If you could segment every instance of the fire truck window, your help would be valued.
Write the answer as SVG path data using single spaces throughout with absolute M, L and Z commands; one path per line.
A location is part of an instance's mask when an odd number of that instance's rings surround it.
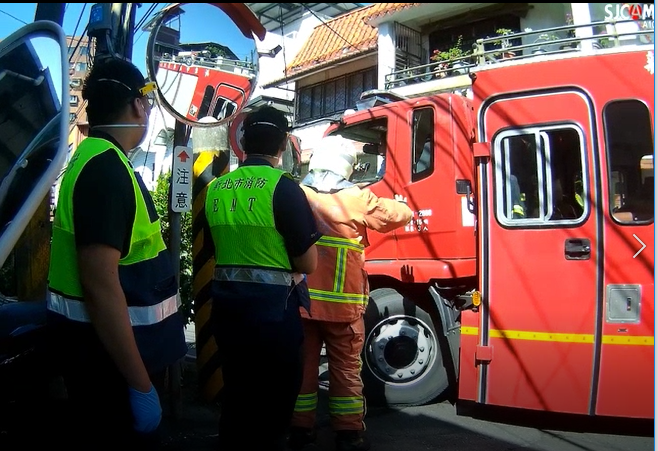
M 434 115 L 432 107 L 415 110 L 413 116 L 413 136 L 412 183 L 426 178 L 433 173 L 434 166 Z
M 215 118 L 219 120 L 224 116 L 222 116 L 222 112 L 225 102 L 225 100 L 221 98 L 217 98 L 216 102 L 213 108 L 212 115 Z
M 207 116 L 210 108 L 210 105 L 214 96 L 215 90 L 212 86 L 208 85 L 205 89 L 204 96 L 201 103 L 197 117 L 199 119 Z
M 555 127 L 548 129 L 534 129 L 521 132 L 516 131 L 496 140 L 495 152 L 496 164 L 496 192 L 497 214 L 501 222 L 513 225 L 525 225 L 561 221 L 577 221 L 584 217 L 587 205 L 583 181 L 583 169 L 584 153 L 580 134 L 574 127 L 562 128 Z
M 585 198 L 583 182 L 583 151 L 579 134 L 573 127 L 565 129 L 555 129 L 542 132 L 543 143 L 546 147 L 547 167 L 550 172 L 546 178 L 552 182 L 547 186 L 550 190 L 549 197 L 550 201 L 549 220 L 576 220 L 585 215 Z
M 516 219 L 539 218 L 539 214 L 543 200 L 538 190 L 538 156 L 536 138 L 535 134 L 523 134 L 502 139 L 502 146 L 500 158 L 498 158 L 502 172 L 501 183 L 498 183 L 502 205 L 502 215 L 507 219 Z
M 603 110 L 603 116 L 609 173 L 608 177 L 609 189 L 609 206 L 612 217 L 617 221 L 624 224 L 631 224 L 654 221 L 654 192 L 653 137 L 650 112 L 644 103 L 636 100 L 621 100 L 609 103 Z
M 236 105 L 235 104 L 231 102 L 227 102 L 226 107 L 226 112 L 224 117 L 228 117 L 232 116 L 236 109 Z
M 221 120 L 232 115 L 236 108 L 236 105 L 232 102 L 220 97 L 218 97 L 215 104 L 213 108 L 212 116 L 218 120 Z

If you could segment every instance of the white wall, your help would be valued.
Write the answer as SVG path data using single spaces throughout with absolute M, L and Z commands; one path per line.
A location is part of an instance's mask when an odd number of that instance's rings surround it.
M 380 25 L 378 29 L 378 84 L 377 82 L 378 89 L 384 89 L 385 85 L 385 76 L 391 73 L 395 68 L 395 30 L 394 23 L 388 22 Z
M 289 84 L 281 87 L 286 89 L 274 88 L 263 89 L 259 87 L 269 82 L 283 78 L 285 74 L 285 67 L 291 63 L 301 48 L 308 39 L 316 26 L 321 24 L 320 20 L 307 11 L 296 21 L 283 28 L 283 37 L 280 29 L 268 33 L 263 41 L 257 43 L 258 51 L 267 52 L 280 44 L 283 49 L 274 57 L 259 57 L 259 71 L 258 84 L 252 98 L 263 95 L 293 101 L 295 84 Z
M 154 107 L 151 112 L 149 119 L 149 125 L 147 133 L 145 137 L 136 150 L 131 154 L 130 159 L 134 168 L 142 177 L 146 186 L 150 190 L 154 190 L 156 186 L 159 175 L 170 171 L 172 166 L 173 140 L 167 146 L 154 144 L 159 132 L 163 129 L 175 127 L 175 119 L 165 111 L 158 108 Z
M 571 4 L 567 3 L 531 3 L 532 7 L 528 12 L 525 18 L 520 19 L 520 31 L 530 28 L 534 31 L 538 31 L 542 29 L 558 27 L 566 25 L 567 14 L 571 12 Z M 532 35 L 522 39 L 522 44 L 525 45 L 534 43 L 540 35 Z M 556 33 L 558 38 L 563 39 L 567 37 L 565 32 Z M 553 51 L 558 49 L 547 48 L 547 50 Z
M 317 146 L 317 144 L 324 134 L 330 123 L 328 120 L 319 122 L 299 128 L 295 129 L 293 133 L 301 140 L 301 150 L 307 150 L 312 149 Z

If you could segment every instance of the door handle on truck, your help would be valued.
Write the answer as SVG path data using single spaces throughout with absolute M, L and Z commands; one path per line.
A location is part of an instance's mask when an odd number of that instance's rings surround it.
M 565 256 L 567 260 L 582 260 L 589 259 L 591 255 L 591 245 L 589 239 L 581 238 L 570 238 L 565 241 Z

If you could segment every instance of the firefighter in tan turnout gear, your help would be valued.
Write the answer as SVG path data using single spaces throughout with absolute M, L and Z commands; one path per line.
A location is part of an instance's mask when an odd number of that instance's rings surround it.
M 367 274 L 364 270 L 364 249 L 368 246 L 367 229 L 385 233 L 405 225 L 412 219 L 412 212 L 406 204 L 392 199 L 378 198 L 368 189 L 362 189 L 349 181 L 356 161 L 356 150 L 350 142 L 338 136 L 324 138 L 311 157 L 308 175 L 302 180 L 302 188 L 306 194 L 323 237 L 316 243 L 318 248 L 318 267 L 307 279 L 311 302 L 310 315 L 302 309 L 304 333 L 304 378 L 293 416 L 289 444 L 290 449 L 300 449 L 316 439 L 315 423 L 318 398 L 318 370 L 322 344 L 326 346 L 329 371 L 329 409 L 332 428 L 336 433 L 336 451 L 369 450 L 369 444 L 363 434 L 365 409 L 360 357 L 365 337 L 365 327 L 363 318 L 369 297 Z

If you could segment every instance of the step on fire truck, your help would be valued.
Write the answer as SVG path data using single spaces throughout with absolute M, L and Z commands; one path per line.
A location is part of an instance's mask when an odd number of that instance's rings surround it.
M 328 127 L 326 135 L 338 134 L 360 145 L 364 153 L 384 160 L 385 170 L 377 171 L 374 163 L 358 180 L 380 196 L 404 195 L 415 214 L 410 225 L 386 235 L 372 234 L 366 256 L 372 294 L 365 321 L 367 325 L 363 373 L 369 403 L 377 400 L 396 406 L 423 404 L 452 389 L 461 403 L 609 417 L 654 418 L 654 206 L 653 131 L 654 101 L 653 46 L 642 45 L 536 56 L 468 67 L 470 96 L 452 93 L 436 93 L 414 98 L 398 98 L 382 92 L 370 93 L 371 107 L 349 113 Z

